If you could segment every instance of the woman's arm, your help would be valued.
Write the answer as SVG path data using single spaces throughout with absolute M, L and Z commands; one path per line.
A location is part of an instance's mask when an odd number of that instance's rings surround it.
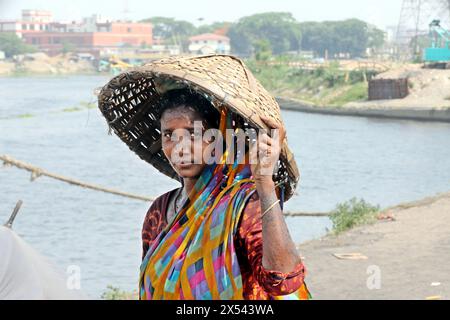
M 281 151 L 281 146 L 286 138 L 286 133 L 284 127 L 272 119 L 265 117 L 260 118 L 268 127 L 272 129 L 272 137 L 265 133 L 259 134 L 257 143 L 253 143 L 250 158 L 252 162 L 252 173 L 256 183 L 256 188 L 259 196 L 262 216 L 263 256 L 262 262 L 264 267 L 273 270 L 277 270 L 281 272 L 288 272 L 293 270 L 295 266 L 301 262 L 299 255 L 291 238 L 286 224 L 284 218 L 275 190 L 275 185 L 272 179 L 273 172 L 278 162 Z
M 253 275 L 257 281 L 265 290 L 269 294 L 273 296 L 279 296 L 293 293 L 299 289 L 304 284 L 305 268 L 301 262 L 287 272 L 281 272 L 278 268 L 272 269 L 265 265 L 263 267 L 263 247 L 267 247 L 265 242 L 263 246 L 263 224 L 261 218 L 261 207 L 258 193 L 256 192 L 251 198 L 247 204 L 243 212 L 237 234 L 238 244 L 241 248 L 239 251 L 246 256 Z
M 266 212 L 278 199 L 275 190 L 275 185 L 271 178 L 267 181 L 261 180 L 256 182 L 256 186 L 260 200 L 261 212 L 265 213 L 262 220 L 263 254 L 262 265 L 269 270 L 277 270 L 284 273 L 291 272 L 301 261 L 301 260 L 294 243 L 291 238 L 279 203 Z

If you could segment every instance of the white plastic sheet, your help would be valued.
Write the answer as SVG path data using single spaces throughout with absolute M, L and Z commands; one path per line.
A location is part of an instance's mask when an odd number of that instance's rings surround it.
M 68 289 L 65 278 L 56 269 L 52 264 L 29 245 L 13 231 L 7 227 L 0 226 L 0 300 L 62 300 L 85 299 L 85 295 L 78 290 L 72 290 Z

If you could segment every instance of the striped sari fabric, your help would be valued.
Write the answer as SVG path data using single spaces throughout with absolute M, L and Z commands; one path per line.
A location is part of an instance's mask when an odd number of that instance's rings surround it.
M 248 200 L 256 190 L 254 180 L 252 180 L 250 166 L 246 164 L 226 164 L 227 151 L 225 152 L 220 163 L 206 166 L 181 210 L 177 213 L 175 218 L 157 237 L 147 252 L 141 264 L 139 291 L 139 296 L 142 301 L 151 299 L 160 300 L 243 300 L 242 280 L 233 239 L 237 229 L 240 216 Z M 309 299 L 310 295 L 304 283 L 297 292 L 286 296 L 273 297 L 273 299 L 284 299 L 288 300 Z M 220 130 L 225 138 L 225 128 L 232 128 L 231 114 L 224 109 L 221 112 Z

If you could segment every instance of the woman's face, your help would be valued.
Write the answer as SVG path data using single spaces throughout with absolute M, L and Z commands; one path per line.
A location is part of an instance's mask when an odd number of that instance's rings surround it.
M 162 115 L 161 122 L 162 150 L 176 172 L 181 178 L 198 178 L 206 165 L 205 159 L 205 153 L 212 142 L 203 140 L 203 134 L 206 129 L 203 119 L 200 114 L 191 108 L 182 107 L 166 110 Z M 197 124 L 197 128 L 193 127 Z

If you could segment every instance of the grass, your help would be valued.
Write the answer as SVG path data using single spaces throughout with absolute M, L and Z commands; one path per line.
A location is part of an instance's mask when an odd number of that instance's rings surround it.
M 335 209 L 331 212 L 330 219 L 332 221 L 333 227 L 332 233 L 339 234 L 343 232 L 351 229 L 357 226 L 374 223 L 380 210 L 381 207 L 372 205 L 361 199 L 352 198 L 352 199 L 346 202 L 337 205 Z
M 357 83 L 341 94 L 330 100 L 329 99 L 329 104 L 335 106 L 342 106 L 350 102 L 361 101 L 367 100 L 368 98 L 368 87 L 367 83 Z
M 88 102 L 82 102 L 81 101 L 80 106 L 86 109 L 93 109 L 97 108 L 97 104 L 96 103 Z
M 24 113 L 26 114 L 21 114 L 16 117 L 19 118 L 23 118 L 23 119 L 27 118 L 31 118 L 35 115 L 28 113 Z
M 82 110 L 82 108 L 78 107 L 68 107 L 70 108 L 65 108 L 61 111 L 64 112 L 74 112 Z
M 101 295 L 101 299 L 108 300 L 136 300 L 138 299 L 138 295 L 136 291 L 132 292 L 128 292 L 124 291 L 117 287 L 111 286 L 113 285 L 108 285 L 106 291 Z
M 73 112 L 80 111 L 86 109 L 92 109 L 96 108 L 96 104 L 95 103 L 87 102 L 80 102 L 78 106 L 71 107 L 63 109 L 62 112 Z
M 377 74 L 373 71 L 365 70 L 357 70 L 349 71 L 341 70 L 338 62 L 333 62 L 327 65 L 322 66 L 313 70 L 307 70 L 289 66 L 285 60 L 272 60 L 276 64 L 263 63 L 253 60 L 246 60 L 248 66 L 262 85 L 274 95 L 306 101 L 321 106 L 342 106 L 349 102 L 367 100 L 368 98 L 368 89 L 367 80 Z
M 83 102 L 79 104 L 81 105 L 80 106 L 70 107 L 58 110 L 49 111 L 48 114 L 53 114 L 63 112 L 68 113 L 72 112 L 76 112 L 84 110 L 94 109 L 97 107 L 95 103 L 91 103 Z M 37 116 L 36 114 L 26 113 L 23 114 L 15 115 L 14 116 L 0 117 L 0 120 L 21 119 L 28 119 Z M 43 114 L 39 114 L 38 116 L 42 115 Z
M 49 113 L 70 112 L 76 112 L 84 110 L 94 109 L 98 107 L 97 106 L 96 103 L 86 102 L 80 102 L 78 106 L 69 107 L 59 110 L 49 111 Z M 31 118 L 36 116 L 35 114 L 27 113 L 23 113 L 25 114 L 14 115 L 16 116 L 5 117 L 1 117 L 0 120 L 15 119 L 24 119 Z

